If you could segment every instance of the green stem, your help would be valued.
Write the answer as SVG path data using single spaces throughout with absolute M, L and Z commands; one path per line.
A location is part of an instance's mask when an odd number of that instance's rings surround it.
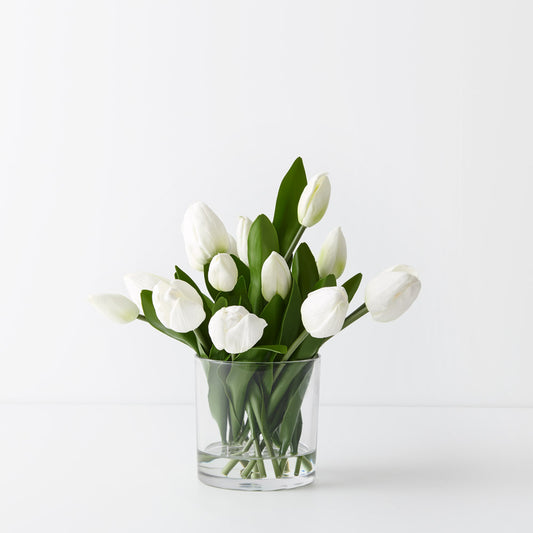
M 280 361 L 287 361 L 301 344 L 309 334 L 305 329 L 296 339 L 291 345 L 286 353 Z M 274 375 L 274 383 L 279 376 L 279 374 L 283 371 L 284 365 L 278 366 Z
M 143 315 L 139 314 L 137 317 L 137 319 L 141 321 L 148 322 L 148 320 Z
M 265 427 L 261 418 L 261 413 L 254 412 L 254 406 L 250 403 L 248 413 L 252 429 L 252 433 L 255 434 L 255 428 L 257 427 L 259 431 L 258 432 L 262 435 L 263 441 L 265 445 L 270 456 L 276 478 L 281 477 L 281 471 L 277 459 L 275 455 L 273 446 L 267 436 L 267 428 Z M 254 421 L 252 417 L 256 419 Z
M 241 472 L 241 477 L 244 479 L 248 478 L 251 474 L 257 462 L 256 460 L 251 460 L 248 464 Z
M 262 478 L 266 478 L 266 472 L 263 460 L 261 459 L 257 459 L 256 463 L 258 472 Z M 255 447 L 257 456 L 260 457 L 262 456 L 260 444 L 258 439 L 255 439 L 254 442 Z
M 368 313 L 368 309 L 364 303 L 362 305 L 346 317 L 342 328 L 342 330 L 363 316 Z
M 234 460 L 230 460 L 226 465 L 222 471 L 222 474 L 227 476 L 231 471 L 239 462 L 241 460 L 235 459 Z M 247 442 L 246 444 L 240 453 L 243 453 L 249 450 L 254 441 L 254 439 L 252 436 Z
M 306 330 L 303 330 L 300 334 L 291 345 L 288 349 L 288 350 L 283 356 L 281 360 L 284 361 L 288 360 L 296 350 L 309 334 Z
M 302 456 L 298 456 L 295 466 L 294 475 L 295 477 L 299 475 L 302 461 Z
M 208 348 L 209 344 L 203 333 L 200 329 L 201 328 L 196 328 L 198 329 L 193 330 L 198 343 L 199 351 L 203 351 L 203 352 L 207 357 L 208 353 Z
M 287 262 L 288 263 L 289 262 L 294 251 L 304 232 L 306 228 L 306 227 L 301 225 L 297 232 L 288 249 L 284 256 L 284 258 Z

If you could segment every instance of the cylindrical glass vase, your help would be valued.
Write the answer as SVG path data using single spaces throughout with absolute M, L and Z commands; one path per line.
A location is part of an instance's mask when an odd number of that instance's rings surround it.
M 320 361 L 318 357 L 299 361 L 273 362 L 220 361 L 196 357 L 196 409 L 198 469 L 199 480 L 208 485 L 228 489 L 264 491 L 293 488 L 310 484 L 314 480 L 315 473 Z

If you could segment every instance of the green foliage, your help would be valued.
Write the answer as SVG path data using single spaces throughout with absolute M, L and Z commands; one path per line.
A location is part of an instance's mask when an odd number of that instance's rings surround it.
M 261 270 L 264 262 L 273 251 L 279 252 L 279 244 L 276 230 L 268 218 L 264 214 L 260 214 L 256 219 L 251 226 L 248 239 L 248 255 L 250 274 L 249 299 L 254 313 L 259 314 L 263 306 L 264 302 L 261 292 Z
M 250 283 L 250 270 L 248 266 L 237 256 L 233 254 L 231 254 L 231 256 L 235 262 L 238 270 L 238 276 L 244 278 L 247 287 Z
M 211 413 L 219 428 L 221 439 L 223 443 L 227 443 L 227 429 L 228 423 L 229 401 L 226 392 L 225 379 L 230 369 L 229 365 L 221 365 L 209 364 L 206 360 L 205 367 L 207 373 L 208 387 L 208 401 Z
M 301 419 L 300 409 L 309 383 L 312 371 L 312 367 L 308 369 L 298 386 L 289 396 L 283 417 L 283 419 L 279 427 L 279 435 L 281 442 L 280 454 L 284 455 L 291 444 L 293 444 L 293 435 L 296 429 L 298 417 Z
M 281 255 L 285 255 L 298 231 L 300 227 L 297 215 L 297 208 L 300 196 L 307 183 L 306 175 L 302 159 L 299 156 L 294 162 L 285 176 L 282 181 L 278 192 L 273 220 L 273 224 L 279 237 L 279 251 Z
M 287 305 L 282 320 L 280 335 L 280 343 L 285 345 L 290 346 L 302 331 L 303 327 L 301 320 L 301 315 L 300 311 L 302 300 L 299 287 L 293 275 L 293 281 Z
M 300 290 L 300 294 L 303 302 L 319 280 L 319 276 L 316 261 L 309 247 L 306 243 L 301 243 L 298 247 L 294 256 L 292 267 L 292 272 L 294 277 L 297 281 Z
M 334 275 L 330 274 L 325 277 L 320 279 L 315 285 L 313 288 L 313 291 L 324 287 L 332 287 L 336 286 L 336 279 Z
M 342 286 L 344 287 L 348 295 L 348 301 L 351 302 L 357 291 L 360 285 L 362 278 L 362 274 L 358 273 L 345 282 Z

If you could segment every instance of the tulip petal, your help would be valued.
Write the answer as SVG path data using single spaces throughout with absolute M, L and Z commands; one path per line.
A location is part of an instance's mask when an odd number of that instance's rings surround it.
M 152 297 L 154 308 L 159 319 L 166 328 L 182 333 L 188 332 L 193 330 L 200 326 L 206 315 L 203 306 L 203 301 L 199 293 L 190 285 L 186 282 L 181 280 L 172 280 L 170 281 L 162 280 L 154 287 Z
M 394 320 L 403 314 L 412 304 L 420 292 L 421 284 L 417 276 L 412 274 L 416 270 L 406 265 L 398 265 L 383 272 L 371 280 L 368 284 L 365 291 L 365 303 L 373 319 L 380 322 L 388 322 Z
M 98 294 L 89 296 L 89 300 L 92 305 L 106 316 L 113 321 L 122 324 L 131 322 L 137 318 L 139 314 L 139 308 L 130 300 L 126 297 L 120 294 Z
M 142 304 L 140 295 L 142 290 L 148 290 L 152 291 L 156 284 L 160 281 L 166 279 L 162 277 L 148 272 L 138 272 L 134 273 L 126 274 L 123 279 L 131 299 L 136 304 L 139 309 L 142 309 Z
M 323 338 L 332 336 L 338 333 L 342 328 L 349 304 L 346 290 L 342 287 L 324 287 L 309 293 L 301 308 L 302 322 L 306 330 L 312 337 L 319 338 Z

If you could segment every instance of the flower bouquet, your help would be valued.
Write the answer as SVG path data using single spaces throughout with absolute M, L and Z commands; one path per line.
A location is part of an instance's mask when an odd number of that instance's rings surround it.
M 362 273 L 357 273 L 341 284 L 337 281 L 344 272 L 347 255 L 346 241 L 339 227 L 329 233 L 316 259 L 308 245 L 301 241 L 304 232 L 322 219 L 330 199 L 330 183 L 327 174 L 320 174 L 307 181 L 302 159 L 298 157 L 281 182 L 272 220 L 262 213 L 253 220 L 240 216 L 234 239 L 217 216 L 205 203 L 196 203 L 186 210 L 182 226 L 188 260 L 193 268 L 203 272 L 206 290 L 201 290 L 189 275 L 176 265 L 173 280 L 147 273 L 126 274 L 125 283 L 131 298 L 116 294 L 101 294 L 90 297 L 93 304 L 111 319 L 123 323 L 140 320 L 192 349 L 197 359 L 197 425 L 199 478 L 206 483 L 218 487 L 263 490 L 294 487 L 311 483 L 315 472 L 319 352 L 325 342 L 369 312 L 376 321 L 393 321 L 408 308 L 420 292 L 420 282 L 414 268 L 400 264 L 383 272 L 367 284 L 363 302 L 349 314 L 349 306 L 361 283 Z

